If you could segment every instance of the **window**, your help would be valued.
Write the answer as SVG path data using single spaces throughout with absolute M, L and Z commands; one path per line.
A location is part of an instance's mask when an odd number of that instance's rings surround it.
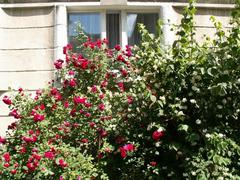
M 140 40 L 140 34 L 138 33 L 137 24 L 140 23 L 144 24 L 149 32 L 153 34 L 156 34 L 156 23 L 158 19 L 158 14 L 156 13 L 128 13 L 127 16 L 127 28 L 128 44 L 130 45 L 139 44 Z
M 73 38 L 77 36 L 77 32 L 76 30 L 78 25 L 81 24 L 81 26 L 86 35 L 90 37 L 94 41 L 100 38 L 107 38 L 109 41 L 109 47 L 112 48 L 117 44 L 123 45 L 128 44 L 132 45 L 140 43 L 140 36 L 137 29 L 137 23 L 143 23 L 149 31 L 151 33 L 156 34 L 156 22 L 159 17 L 158 13 L 140 13 L 130 12 L 124 15 L 123 15 L 121 11 L 105 11 L 103 12 L 96 12 L 92 13 L 88 12 L 76 13 L 69 13 L 68 20 L 68 41 L 74 45 L 78 42 Z M 124 32 L 127 36 L 122 37 Z M 102 31 L 107 33 L 102 33 Z M 102 37 L 104 35 L 107 37 Z
M 74 45 L 76 44 L 76 42 L 75 38 L 77 35 L 77 27 L 80 25 L 84 33 L 94 41 L 101 38 L 101 27 L 100 22 L 101 24 L 100 17 L 100 13 L 73 13 L 69 14 L 69 21 L 68 32 L 69 42 Z
M 120 17 L 119 13 L 107 13 L 106 18 L 106 24 L 107 38 L 109 41 L 109 47 L 112 48 L 117 44 L 120 44 Z

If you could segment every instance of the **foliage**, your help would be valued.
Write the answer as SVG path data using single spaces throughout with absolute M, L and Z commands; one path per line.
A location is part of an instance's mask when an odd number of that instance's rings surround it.
M 240 179 L 240 143 L 238 138 L 240 110 L 240 42 L 239 1 L 232 15 L 232 28 L 229 34 L 225 34 L 220 24 L 212 18 L 217 31 L 214 40 L 199 44 L 195 39 L 195 33 L 193 17 L 196 11 L 191 1 L 189 7 L 185 8 L 184 17 L 177 33 L 178 38 L 170 48 L 161 44 L 162 35 L 160 28 L 156 37 L 150 35 L 143 25 L 139 25 L 139 30 L 142 36 L 142 41 L 139 46 L 122 48 L 117 44 L 114 49 L 108 49 L 106 39 L 93 42 L 82 34 L 78 37 L 81 42 L 77 52 L 72 51 L 71 44 L 64 47 L 65 60 L 58 60 L 54 62 L 59 78 L 57 82 L 51 82 L 47 88 L 36 92 L 33 98 L 21 89 L 12 97 L 4 97 L 3 101 L 10 106 L 10 114 L 18 120 L 10 126 L 6 139 L 1 137 L 0 141 L 3 145 L 1 151 L 2 159 L 0 163 L 1 179 L 169 179 Z M 157 26 L 161 28 L 161 21 Z

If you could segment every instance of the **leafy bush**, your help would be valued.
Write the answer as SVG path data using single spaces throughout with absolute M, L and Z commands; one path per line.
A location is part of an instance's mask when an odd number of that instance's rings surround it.
M 221 25 L 213 20 L 217 30 L 215 39 L 202 44 L 196 43 L 193 17 L 195 10 L 191 1 L 189 7 L 185 8 L 182 23 L 177 33 L 178 38 L 170 48 L 161 44 L 161 27 L 156 38 L 150 35 L 143 25 L 139 25 L 142 41 L 140 45 L 133 48 L 128 46 L 124 50 L 117 44 L 114 49 L 108 49 L 106 39 L 93 42 L 81 33 L 79 37 L 81 42 L 77 52 L 73 52 L 70 44 L 64 47 L 65 60 L 58 60 L 54 62 L 59 79 L 55 82 L 51 82 L 47 88 L 36 92 L 33 98 L 21 89 L 12 97 L 4 97 L 3 101 L 10 106 L 10 114 L 19 120 L 10 125 L 6 139 L 1 137 L 0 140 L 3 145 L 1 150 L 2 158 L 0 165 L 2 179 L 240 179 L 240 143 L 238 138 L 240 110 L 240 35 L 239 30 L 240 20 L 239 1 L 232 15 L 232 28 L 227 36 L 221 28 Z

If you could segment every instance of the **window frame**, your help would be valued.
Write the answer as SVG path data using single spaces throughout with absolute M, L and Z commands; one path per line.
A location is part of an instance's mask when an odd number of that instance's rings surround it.
M 160 6 L 148 7 L 143 6 L 139 6 L 137 7 L 130 7 L 126 8 L 122 7 L 115 8 L 117 7 L 106 7 L 98 8 L 100 7 L 90 8 L 76 8 L 76 7 L 72 9 L 71 8 L 67 10 L 67 30 L 69 26 L 69 14 L 76 13 L 100 13 L 100 19 L 101 39 L 106 38 L 107 38 L 106 17 L 108 13 L 117 12 L 118 12 L 120 16 L 119 21 L 120 22 L 119 27 L 120 28 L 119 33 L 119 38 L 120 44 L 123 48 L 124 47 L 129 44 L 128 43 L 127 26 L 127 14 L 130 13 L 157 13 L 159 18 L 161 18 Z M 67 39 L 69 43 L 69 38 L 68 29 L 67 31 Z

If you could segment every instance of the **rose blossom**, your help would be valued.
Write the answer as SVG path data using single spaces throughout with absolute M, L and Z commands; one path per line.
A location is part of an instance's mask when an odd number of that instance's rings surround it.
M 5 138 L 0 136 L 0 144 L 5 144 L 6 143 L 6 139 Z
M 123 56 L 124 55 L 118 55 L 117 60 L 123 62 L 125 62 L 125 60 Z
M 114 50 L 120 51 L 121 50 L 121 46 L 120 45 L 116 45 L 114 48 L 116 49 Z
M 53 152 L 52 151 L 48 151 L 44 153 L 44 157 L 51 160 L 54 159 L 55 156 Z
M 8 105 L 11 105 L 12 103 L 11 99 L 7 96 L 4 96 L 3 98 L 3 102 Z
M 128 96 L 127 98 L 128 104 L 132 104 L 134 100 L 132 96 Z
M 63 47 L 63 54 L 67 54 L 69 50 L 72 50 L 72 45 L 71 44 L 67 44 L 67 45 Z
M 127 144 L 123 146 L 123 150 L 124 149 L 127 151 L 134 151 L 135 150 L 135 146 L 132 144 Z
M 69 82 L 69 86 L 71 87 L 75 87 L 77 85 L 76 80 L 77 79 L 72 78 L 74 79 L 70 79 Z
M 80 104 L 85 104 L 86 102 L 86 98 L 82 98 L 79 96 L 75 96 L 73 99 L 75 105 Z
M 17 109 L 12 110 L 9 114 L 9 115 L 15 117 L 13 118 L 17 119 L 21 118 L 20 114 L 18 114 Z
M 159 139 L 164 136 L 164 131 L 157 130 L 153 132 L 152 137 L 155 141 L 161 140 Z
M 60 59 L 59 59 L 55 61 L 54 64 L 55 68 L 57 69 L 61 69 L 62 67 L 62 65 L 64 61 Z
M 10 162 L 11 159 L 10 154 L 9 152 L 5 152 L 7 153 L 3 154 L 3 159 L 4 157 L 5 162 Z
M 67 167 L 68 164 L 62 159 L 59 159 L 59 165 L 63 168 Z
M 104 111 L 105 110 L 105 106 L 102 102 L 98 107 L 98 108 L 100 111 Z
M 41 114 L 36 114 L 38 113 L 34 114 L 34 120 L 35 122 L 42 121 L 45 119 L 45 116 Z

